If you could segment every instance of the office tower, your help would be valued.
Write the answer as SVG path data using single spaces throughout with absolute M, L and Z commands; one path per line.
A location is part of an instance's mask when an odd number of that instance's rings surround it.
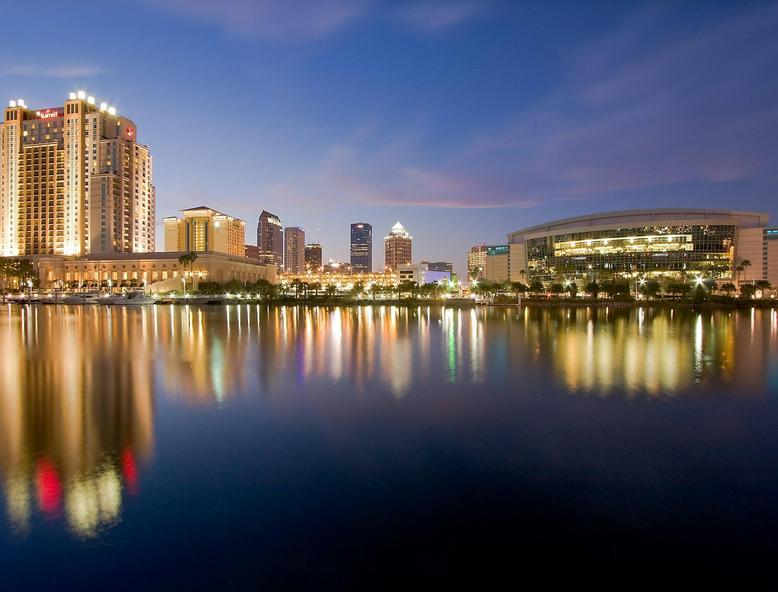
M 96 106 L 94 98 L 80 91 L 69 95 L 63 106 L 40 109 L 29 109 L 22 99 L 11 101 L 0 126 L 0 255 L 11 256 L 52 254 L 75 255 L 121 252 L 149 252 L 155 249 L 155 192 L 152 180 L 152 161 L 148 147 L 137 143 L 137 127 L 131 120 L 117 115 L 115 109 L 104 103 Z
M 250 259 L 259 260 L 260 258 L 260 251 L 258 246 L 246 244 L 245 247 L 245 257 Z
M 322 266 L 322 246 L 318 243 L 310 243 L 305 245 L 305 264 L 306 270 L 315 271 L 321 270 Z
M 398 221 L 392 228 L 390 234 L 385 237 L 385 268 L 388 270 L 396 271 L 401 264 L 410 264 L 412 261 L 412 238 Z
M 288 273 L 293 273 L 298 274 L 305 272 L 305 234 L 303 229 L 298 227 L 288 227 L 284 229 L 284 270 Z
M 280 219 L 275 215 L 263 210 L 259 218 L 257 230 L 257 245 L 260 251 L 260 261 L 263 263 L 274 263 L 280 269 L 283 263 L 283 231 Z
M 472 246 L 469 252 L 467 258 L 468 279 L 472 280 L 474 279 L 479 280 L 484 279 L 486 271 L 487 253 L 487 245 L 484 244 Z
M 369 223 L 360 222 L 358 223 L 352 223 L 350 229 L 350 261 L 352 269 L 355 273 L 368 273 L 372 272 L 372 227 Z
M 245 222 L 227 215 L 205 206 L 181 210 L 182 218 L 170 217 L 164 219 L 165 237 L 165 251 L 170 252 L 174 251 L 199 252 L 219 252 L 244 257 L 245 253 Z

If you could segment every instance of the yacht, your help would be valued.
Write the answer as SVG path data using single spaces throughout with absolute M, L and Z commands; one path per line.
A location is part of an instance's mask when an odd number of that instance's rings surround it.
M 142 292 L 128 292 L 124 294 L 111 296 L 101 299 L 99 303 L 113 305 L 124 305 L 129 306 L 153 304 L 156 303 L 156 298 L 146 295 Z

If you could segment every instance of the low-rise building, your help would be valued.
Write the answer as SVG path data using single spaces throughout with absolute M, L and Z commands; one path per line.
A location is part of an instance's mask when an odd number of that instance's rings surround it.
M 763 279 L 766 269 L 766 227 L 769 217 L 766 213 L 731 210 L 666 208 L 599 213 L 554 221 L 509 233 L 510 275 L 512 281 L 557 281 L 561 279 L 583 282 L 592 279 L 618 278 L 623 279 L 650 278 L 672 280 L 701 277 L 717 281 L 742 283 Z
M 71 257 L 51 255 L 25 257 L 32 260 L 41 288 L 64 287 L 79 287 L 97 284 L 98 286 L 110 280 L 112 286 L 133 286 L 153 288 L 153 284 L 174 278 L 192 278 L 196 282 L 205 281 L 223 283 L 236 281 L 249 284 L 263 279 L 275 284 L 276 278 L 275 266 L 256 263 L 241 256 L 213 252 L 199 253 L 192 266 L 183 265 L 178 260 L 185 252 L 157 252 L 153 253 L 132 253 L 114 254 L 109 257 L 94 255 Z

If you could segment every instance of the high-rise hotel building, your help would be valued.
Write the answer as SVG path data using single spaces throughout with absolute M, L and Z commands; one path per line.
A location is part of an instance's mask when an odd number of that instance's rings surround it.
M 155 191 L 152 179 L 152 160 L 147 147 L 137 142 L 137 127 L 131 120 L 117 115 L 115 109 L 104 103 L 97 105 L 94 98 L 80 92 L 71 94 L 63 106 L 36 110 L 27 107 L 23 100 L 10 101 L 0 125 L 0 256 L 42 255 L 47 254 L 76 255 L 124 252 L 150 252 L 155 250 Z

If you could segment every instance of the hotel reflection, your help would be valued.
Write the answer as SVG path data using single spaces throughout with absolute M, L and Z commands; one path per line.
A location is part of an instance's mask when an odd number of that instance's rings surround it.
M 99 315 L 75 307 L 64 325 L 53 309 L 37 307 L 14 309 L 9 307 L 0 323 L 0 370 L 4 379 L 0 403 L 0 476 L 10 528 L 21 535 L 30 529 L 37 512 L 45 518 L 63 518 L 72 532 L 83 537 L 91 536 L 118 520 L 125 495 L 137 493 L 140 467 L 150 459 L 153 447 L 153 397 L 150 359 L 144 352 L 147 318 L 131 319 L 120 311 L 109 310 Z

